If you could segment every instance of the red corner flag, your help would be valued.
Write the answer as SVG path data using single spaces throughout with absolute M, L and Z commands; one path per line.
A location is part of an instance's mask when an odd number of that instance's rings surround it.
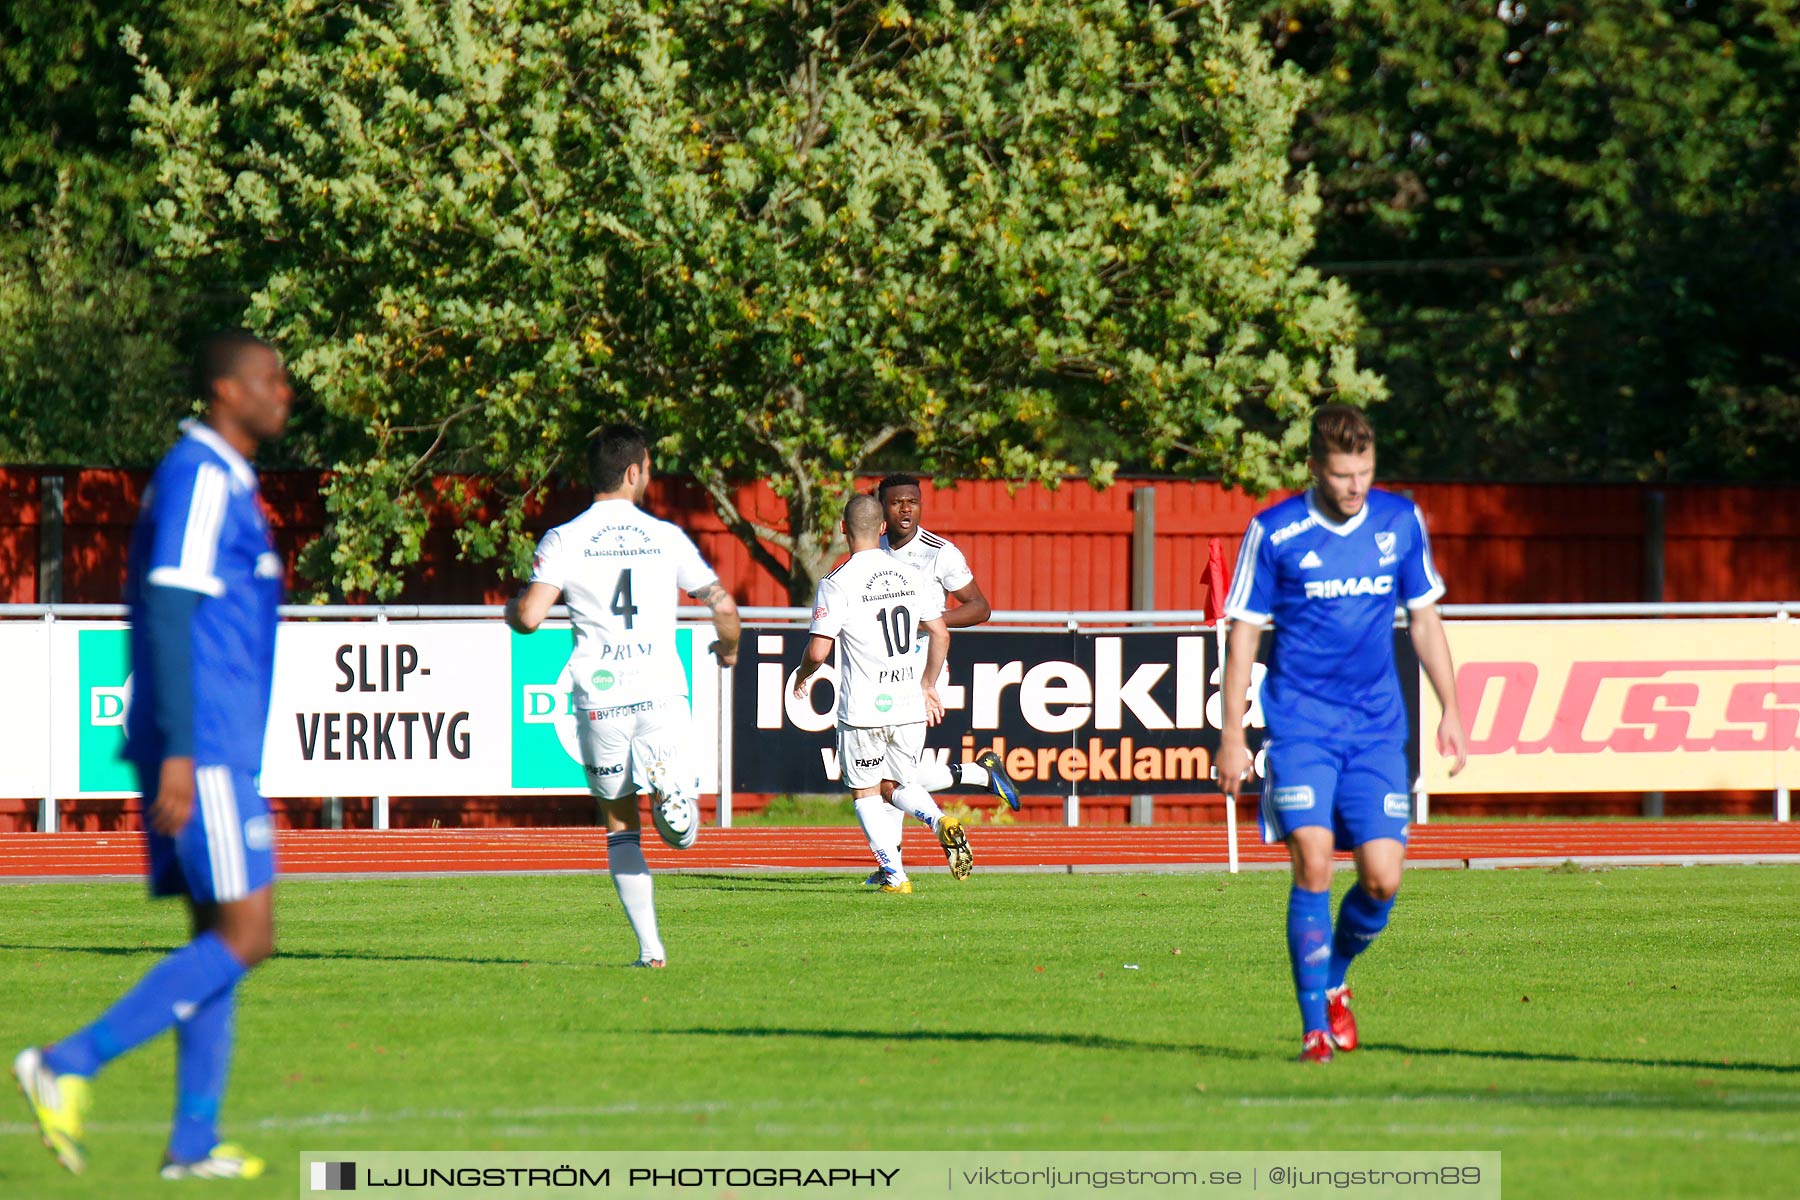
M 1208 590 L 1203 610 L 1209 623 L 1215 623 L 1222 619 L 1225 600 L 1229 584 L 1222 542 L 1216 537 L 1209 539 L 1207 573 Z

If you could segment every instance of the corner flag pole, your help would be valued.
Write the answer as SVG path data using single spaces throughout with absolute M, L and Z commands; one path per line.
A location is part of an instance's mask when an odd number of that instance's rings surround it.
M 1223 544 L 1218 537 L 1209 538 L 1206 576 L 1208 587 L 1205 609 L 1213 623 L 1217 645 L 1217 657 L 1223 677 L 1227 639 L 1227 622 L 1223 611 L 1229 576 L 1225 566 Z M 1228 872 L 1234 874 L 1239 872 L 1239 852 L 1237 826 L 1236 798 L 1224 792 L 1221 780 L 1221 794 L 1224 801 L 1227 829 L 1228 855 Z

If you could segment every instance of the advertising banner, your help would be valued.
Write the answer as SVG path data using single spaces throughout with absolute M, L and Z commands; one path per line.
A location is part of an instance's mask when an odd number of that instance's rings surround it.
M 1018 632 L 974 629 L 954 633 L 946 681 L 938 685 L 947 718 L 927 734 L 928 753 L 941 761 L 964 761 L 992 747 L 1025 795 L 1193 794 L 1218 791 L 1211 776 L 1222 710 L 1218 645 L 1213 632 L 1123 631 Z M 823 667 L 806 699 L 792 696 L 792 680 L 810 635 L 804 630 L 748 632 L 734 681 L 733 788 L 745 792 L 824 793 L 841 788 L 835 743 L 836 669 Z M 1402 686 L 1416 713 L 1417 670 L 1404 634 L 1397 636 Z M 1257 698 L 1264 669 L 1260 661 L 1252 671 L 1249 747 L 1260 750 L 1263 724 Z
M 16 798 L 39 797 L 49 794 L 49 756 L 51 707 L 48 703 L 52 676 L 50 657 L 50 624 L 42 621 L 0 622 L 0 662 L 5 668 L 4 686 L 0 688 L 0 730 L 5 731 L 0 744 L 0 795 Z
M 1424 754 L 1424 788 L 1433 793 L 1487 793 L 1768 789 L 1800 781 L 1800 634 L 1791 622 L 1742 620 L 1612 622 L 1486 622 L 1447 624 L 1461 709 L 1470 737 L 1470 765 L 1453 780 L 1436 752 Z M 1431 737 L 1441 713 L 1428 687 L 1422 729 Z
M 274 688 L 264 747 L 261 788 L 270 797 L 499 795 L 521 793 L 581 793 L 587 790 L 576 740 L 572 681 L 567 668 L 574 640 L 567 622 L 548 624 L 529 637 L 516 634 L 498 622 L 329 622 L 285 621 L 278 631 Z M 16 673 L 3 710 L 20 732 L 19 752 L 7 753 L 0 793 L 19 796 L 103 797 L 131 794 L 137 786 L 132 770 L 120 757 L 132 694 L 127 629 L 121 622 L 0 623 L 0 652 Z M 717 788 L 718 672 L 704 652 L 712 630 L 701 630 L 703 670 L 695 671 L 696 628 L 677 629 L 677 644 L 695 721 L 690 747 L 705 790 Z

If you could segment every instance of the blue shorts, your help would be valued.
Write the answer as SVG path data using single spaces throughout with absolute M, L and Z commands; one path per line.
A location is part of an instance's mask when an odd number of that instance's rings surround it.
M 1405 844 L 1412 809 L 1406 743 L 1398 741 L 1357 742 L 1349 739 L 1310 741 L 1285 738 L 1266 742 L 1266 774 L 1261 805 L 1261 821 L 1265 843 L 1282 842 L 1297 827 L 1318 826 L 1332 829 L 1337 850 L 1351 850 L 1374 839 L 1391 838 Z
M 138 774 L 144 798 L 151 893 L 155 896 L 188 896 L 197 904 L 216 904 L 239 900 L 270 884 L 274 878 L 273 823 L 266 800 L 259 794 L 252 772 L 226 766 L 197 765 L 193 809 L 187 822 L 173 839 L 148 828 L 148 809 L 156 795 L 160 766 L 138 766 Z

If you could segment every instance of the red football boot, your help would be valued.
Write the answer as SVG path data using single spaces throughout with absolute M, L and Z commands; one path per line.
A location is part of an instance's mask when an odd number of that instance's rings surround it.
M 1348 1052 L 1356 1049 L 1358 1045 L 1358 1035 L 1356 1021 L 1350 1005 L 1352 990 L 1346 985 L 1339 988 L 1326 991 L 1327 1011 L 1330 1038 L 1336 1049 Z

